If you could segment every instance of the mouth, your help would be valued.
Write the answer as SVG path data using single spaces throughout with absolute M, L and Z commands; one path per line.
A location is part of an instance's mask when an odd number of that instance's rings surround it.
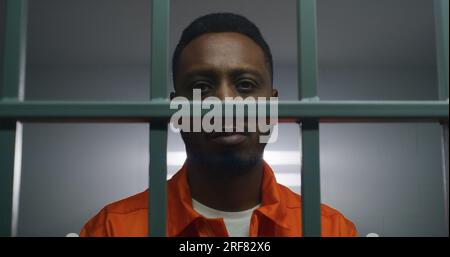
M 247 136 L 245 133 L 233 132 L 222 132 L 218 133 L 213 133 L 212 136 L 212 141 L 216 143 L 221 145 L 232 146 L 240 144 L 246 140 Z

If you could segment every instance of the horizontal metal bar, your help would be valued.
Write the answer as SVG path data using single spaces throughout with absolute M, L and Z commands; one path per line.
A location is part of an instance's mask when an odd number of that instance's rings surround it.
M 32 120 L 51 120 L 74 119 L 87 120 L 91 119 L 100 120 L 117 120 L 148 121 L 152 119 L 169 119 L 177 110 L 169 108 L 170 102 L 166 100 L 154 100 L 145 102 L 62 102 L 40 101 L 0 101 L 0 119 L 7 119 L 27 121 Z M 448 120 L 449 112 L 449 101 L 317 101 L 313 102 L 307 101 L 280 101 L 278 105 L 279 119 L 323 118 L 336 119 L 399 119 L 403 120 L 414 119 L 428 119 L 432 121 Z M 191 103 L 191 108 L 195 107 L 196 103 Z M 203 113 L 208 111 L 203 109 Z

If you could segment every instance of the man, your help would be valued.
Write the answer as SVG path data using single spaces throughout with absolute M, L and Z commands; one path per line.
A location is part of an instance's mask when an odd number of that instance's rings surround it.
M 182 137 L 186 147 L 187 158 L 183 166 L 167 183 L 168 199 L 167 236 L 301 236 L 301 197 L 276 182 L 274 173 L 262 157 L 265 144 L 259 141 L 260 132 L 245 132 L 240 133 L 210 132 L 182 132 Z M 174 53 L 172 62 L 173 78 L 175 90 L 170 97 L 183 96 L 192 100 L 193 89 L 199 89 L 203 98 L 213 96 L 223 100 L 227 97 L 276 97 L 279 93 L 272 87 L 273 75 L 273 63 L 270 49 L 256 26 L 244 17 L 228 13 L 219 13 L 204 16 L 197 19 L 185 29 Z M 129 198 L 110 204 L 103 209 L 82 228 L 81 236 L 147 236 L 148 190 Z M 322 236 L 357 236 L 354 224 L 337 211 L 322 204 Z

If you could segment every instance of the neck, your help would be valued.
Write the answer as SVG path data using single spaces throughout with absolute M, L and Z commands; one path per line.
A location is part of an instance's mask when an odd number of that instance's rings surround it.
M 251 167 L 247 167 L 243 170 L 230 172 L 222 171 L 217 167 L 207 166 L 191 162 L 187 159 L 188 181 L 190 188 L 192 198 L 209 207 L 223 211 L 240 211 L 249 209 L 261 203 L 261 187 L 263 172 L 263 164 L 262 160 L 257 162 Z

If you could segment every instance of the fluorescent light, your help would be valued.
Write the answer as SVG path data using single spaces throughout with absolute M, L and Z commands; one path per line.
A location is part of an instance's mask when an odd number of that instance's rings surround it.
M 170 166 L 182 166 L 184 162 L 186 159 L 186 152 L 182 151 L 177 151 L 179 152 L 168 152 L 167 155 L 167 165 Z
M 294 187 L 299 186 L 301 185 L 300 180 L 301 182 L 300 173 L 279 173 L 275 172 L 275 176 L 278 183 L 281 184 L 282 184 L 288 187 Z
M 273 165 L 300 165 L 301 163 L 301 153 L 298 151 L 265 151 L 264 154 L 264 158 L 268 164 Z

